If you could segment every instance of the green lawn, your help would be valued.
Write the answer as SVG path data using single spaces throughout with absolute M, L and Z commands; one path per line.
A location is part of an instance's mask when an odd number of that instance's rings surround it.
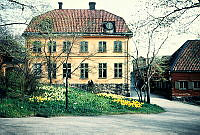
M 69 107 L 67 111 L 65 108 L 65 92 L 64 88 L 60 87 L 47 86 L 43 86 L 42 88 L 45 92 L 43 93 L 41 97 L 30 98 L 22 99 L 15 99 L 5 98 L 0 101 L 0 117 L 22 117 L 39 116 L 43 117 L 62 116 L 74 115 L 83 116 L 109 115 L 114 114 L 140 113 L 157 113 L 164 112 L 164 109 L 156 105 L 144 103 L 140 108 L 129 107 L 124 105 L 122 105 L 116 102 L 115 101 L 114 103 L 112 98 L 108 98 L 87 92 L 82 90 L 70 88 L 69 93 Z

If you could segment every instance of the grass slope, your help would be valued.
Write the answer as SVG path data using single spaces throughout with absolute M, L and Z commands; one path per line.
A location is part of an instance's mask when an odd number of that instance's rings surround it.
M 86 116 L 90 116 L 114 114 L 138 113 L 157 113 L 164 112 L 164 109 L 156 105 L 148 104 L 144 103 L 142 108 L 132 108 L 125 106 L 118 104 L 120 103 L 113 102 L 111 98 L 107 98 L 99 96 L 96 95 L 88 92 L 77 89 L 72 89 L 72 87 L 69 91 L 69 107 L 68 111 L 65 110 L 65 106 L 64 95 L 65 95 L 64 88 L 56 87 L 44 87 L 47 88 L 43 91 L 47 91 L 42 95 L 47 97 L 47 99 L 43 98 L 38 98 L 38 100 L 33 100 L 31 101 L 28 99 L 21 100 L 17 99 L 2 99 L 0 102 L 0 117 L 17 117 L 40 116 L 44 117 L 61 116 L 73 115 Z

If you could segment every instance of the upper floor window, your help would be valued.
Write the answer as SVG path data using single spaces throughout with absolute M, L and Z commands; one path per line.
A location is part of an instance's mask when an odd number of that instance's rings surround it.
M 99 63 L 99 78 L 106 78 L 107 76 L 107 63 Z
M 88 77 L 88 63 L 81 63 L 80 68 L 80 78 L 83 79 L 87 79 Z
M 48 44 L 48 52 L 56 52 L 56 41 L 49 41 Z
M 64 63 L 63 66 L 63 78 L 65 78 L 68 74 L 68 78 L 71 78 L 71 63 Z
M 32 43 L 33 47 L 33 52 L 39 53 L 40 51 L 41 53 L 41 46 L 42 48 L 41 43 L 40 41 L 35 41 Z
M 122 78 L 122 63 L 114 63 L 114 78 Z
M 71 49 L 71 42 L 69 41 L 64 41 L 63 44 L 63 52 L 64 52 L 68 53 Z
M 114 41 L 114 52 L 122 52 L 122 41 Z
M 48 78 L 52 78 L 56 79 L 56 70 L 57 66 L 56 68 L 56 63 L 50 63 L 52 64 L 48 64 Z
M 36 77 L 40 77 L 42 72 L 42 67 L 41 63 L 37 63 L 33 64 L 33 72 Z
M 104 41 L 100 41 L 99 44 L 99 48 L 98 52 L 106 52 L 106 42 Z
M 88 52 L 88 42 L 87 41 L 84 41 L 80 42 L 80 52 L 84 53 L 87 52 Z

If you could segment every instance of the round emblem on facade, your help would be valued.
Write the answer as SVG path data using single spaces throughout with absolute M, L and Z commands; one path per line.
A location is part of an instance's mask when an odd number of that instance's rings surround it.
M 107 22 L 106 25 L 106 29 L 111 30 L 114 28 L 113 23 L 109 22 Z

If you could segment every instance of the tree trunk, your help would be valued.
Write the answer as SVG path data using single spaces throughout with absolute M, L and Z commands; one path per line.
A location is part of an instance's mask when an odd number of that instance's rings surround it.
M 52 77 L 51 68 L 50 71 L 49 75 L 50 85 L 52 85 Z
M 139 101 L 142 101 L 142 87 L 139 91 L 140 94 Z
M 66 95 L 65 93 L 66 99 L 66 105 L 65 109 L 68 110 L 68 78 L 66 74 L 66 87 L 65 85 L 66 91 Z
M 147 103 L 151 104 L 150 103 L 150 80 L 148 78 L 147 87 Z

